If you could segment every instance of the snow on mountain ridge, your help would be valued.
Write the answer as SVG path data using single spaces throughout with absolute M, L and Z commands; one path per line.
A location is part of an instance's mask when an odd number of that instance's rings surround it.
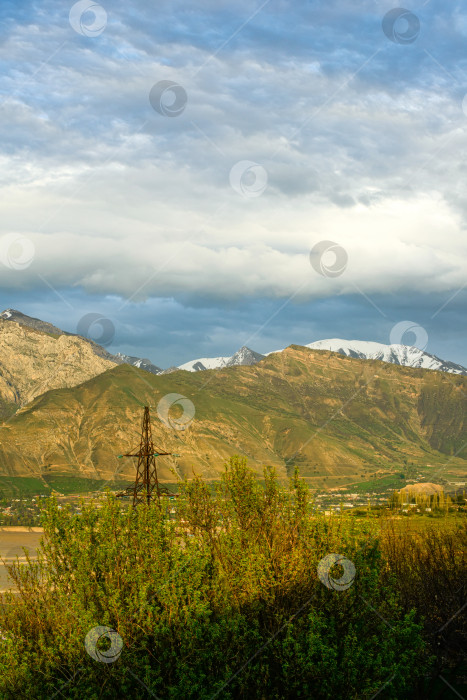
M 467 375 L 467 368 L 451 362 L 445 361 L 414 346 L 409 346 L 398 344 L 387 345 L 372 341 L 346 340 L 334 338 L 314 342 L 304 346 L 314 350 L 327 350 L 358 359 L 371 359 L 409 367 L 442 371 L 454 374 Z M 190 371 L 202 371 L 208 369 L 218 369 L 238 365 L 253 365 L 268 355 L 283 351 L 283 349 L 275 351 L 262 355 L 243 346 L 232 357 L 202 358 L 188 362 L 178 368 Z
M 209 369 L 220 369 L 227 367 L 242 365 L 251 365 L 255 364 L 265 356 L 252 350 L 245 346 L 229 357 L 205 358 L 199 358 L 183 364 L 177 368 L 188 371 L 201 371 Z
M 360 359 L 372 359 L 410 367 L 443 371 L 455 374 L 467 375 L 467 369 L 460 365 L 445 361 L 416 347 L 397 344 L 387 345 L 370 341 L 366 341 L 334 339 L 328 339 L 308 344 L 305 346 L 311 349 L 322 350 L 327 350 Z
M 245 346 L 243 346 L 231 357 L 230 357 L 225 366 L 251 365 L 255 364 L 265 357 L 263 355 L 256 352 Z
M 189 371 L 200 371 L 210 369 L 219 369 L 225 366 L 230 357 L 218 357 L 214 358 L 199 358 L 195 360 L 190 361 L 179 366 L 178 369 Z
M 461 375 L 467 375 L 467 369 L 461 365 L 443 360 L 416 347 L 398 344 L 388 345 L 372 341 L 346 340 L 334 338 L 313 342 L 305 346 L 314 350 L 327 350 L 359 359 L 366 359 L 377 360 L 409 367 L 436 370 Z M 98 356 L 119 364 L 126 363 L 155 374 L 164 374 L 181 369 L 193 372 L 242 365 L 254 365 L 266 356 L 283 350 L 278 350 L 263 354 L 258 353 L 245 346 L 229 357 L 201 358 L 187 362 L 177 367 L 173 367 L 163 370 L 152 363 L 150 360 L 118 353 L 112 355 L 106 350 L 91 339 L 87 339 Z M 63 331 L 49 323 L 33 317 L 28 316 L 12 308 L 0 312 L 0 323 L 6 321 L 18 323 L 52 335 L 76 335 L 69 332 Z
M 163 371 L 151 362 L 148 358 L 140 358 L 120 353 L 116 353 L 114 357 L 118 359 L 118 361 L 128 364 L 155 374 L 159 374 Z

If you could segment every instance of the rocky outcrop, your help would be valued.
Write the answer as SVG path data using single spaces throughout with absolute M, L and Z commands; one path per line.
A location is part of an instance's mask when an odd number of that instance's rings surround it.
M 63 334 L 59 335 L 30 327 L 11 320 L 0 318 L 0 397 L 3 401 L 23 406 L 36 397 L 51 389 L 67 388 L 75 386 L 115 366 L 116 363 L 97 355 L 90 343 L 78 336 Z

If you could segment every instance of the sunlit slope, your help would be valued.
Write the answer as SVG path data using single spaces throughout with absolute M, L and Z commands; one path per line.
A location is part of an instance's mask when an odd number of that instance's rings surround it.
M 0 419 L 4 419 L 19 406 L 23 406 L 46 391 L 63 387 L 71 387 L 98 375 L 116 365 L 111 356 L 98 346 L 79 336 L 49 333 L 11 321 L 0 319 Z
M 411 369 L 376 361 L 361 360 L 292 345 L 282 353 L 271 355 L 257 364 L 196 373 L 182 371 L 156 376 L 126 365 L 118 366 L 74 388 L 53 390 L 37 398 L 0 429 L 0 474 L 27 476 L 56 473 L 111 479 L 114 474 L 133 476 L 133 460 L 118 460 L 116 456 L 137 446 L 143 405 L 152 406 L 154 444 L 180 454 L 178 458 L 161 458 L 159 462 L 162 478 L 174 480 L 170 469 L 176 467 L 181 474 L 203 473 L 207 477 L 216 477 L 222 468 L 224 460 L 234 453 L 244 454 L 259 472 L 265 464 L 275 465 L 284 477 L 296 463 L 304 476 L 351 482 L 370 470 L 374 472 L 400 469 L 405 462 L 439 467 L 446 463 L 462 465 L 461 458 L 465 458 L 467 378 L 427 370 Z M 185 430 L 172 430 L 159 420 L 156 409 L 161 398 L 170 393 L 182 394 L 193 402 L 196 416 Z

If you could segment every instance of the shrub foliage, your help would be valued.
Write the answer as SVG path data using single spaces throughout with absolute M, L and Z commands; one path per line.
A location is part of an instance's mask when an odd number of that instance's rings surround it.
M 433 668 L 433 655 L 420 610 L 424 593 L 410 594 L 410 582 L 422 579 L 416 555 L 408 559 L 404 543 L 371 518 L 325 517 L 315 511 L 307 489 L 295 473 L 287 488 L 280 485 L 272 469 L 265 469 L 264 483 L 259 483 L 242 458 L 232 457 L 220 482 L 213 486 L 198 478 L 182 484 L 174 516 L 169 513 L 173 503 L 129 508 L 110 495 L 97 503 L 83 503 L 80 516 L 59 508 L 52 498 L 43 511 L 44 542 L 36 560 L 10 567 L 18 592 L 4 595 L 0 609 L 0 698 L 154 698 L 169 700 L 323 698 L 407 698 Z M 329 553 L 338 553 L 355 564 L 356 578 L 345 591 L 324 586 L 318 575 L 318 563 Z M 113 663 L 98 662 L 85 650 L 85 636 L 98 625 L 113 629 L 124 643 L 120 654 Z M 452 580 L 463 573 L 455 552 L 447 574 Z M 329 572 L 335 580 L 342 576 L 342 567 L 337 564 Z M 102 637 L 95 645 L 104 655 L 108 642 Z M 441 617 L 447 613 L 440 601 L 435 613 Z

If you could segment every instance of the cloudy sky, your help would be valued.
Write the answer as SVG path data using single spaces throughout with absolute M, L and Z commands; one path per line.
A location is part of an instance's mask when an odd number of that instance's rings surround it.
M 394 10 L 393 0 L 245 1 L 113 0 L 70 2 L 63 0 L 3 0 L 0 6 L 1 115 L 0 306 L 17 309 L 75 332 L 81 319 L 91 312 L 111 321 L 115 330 L 107 349 L 147 357 L 164 368 L 197 357 L 229 355 L 244 343 L 260 352 L 331 337 L 412 344 L 413 333 L 395 339 L 393 328 L 405 320 L 426 330 L 429 352 L 466 365 L 467 141 L 467 10 L 461 0 L 405 0 L 405 12 Z M 99 341 L 102 328 L 97 320 L 87 333 Z

